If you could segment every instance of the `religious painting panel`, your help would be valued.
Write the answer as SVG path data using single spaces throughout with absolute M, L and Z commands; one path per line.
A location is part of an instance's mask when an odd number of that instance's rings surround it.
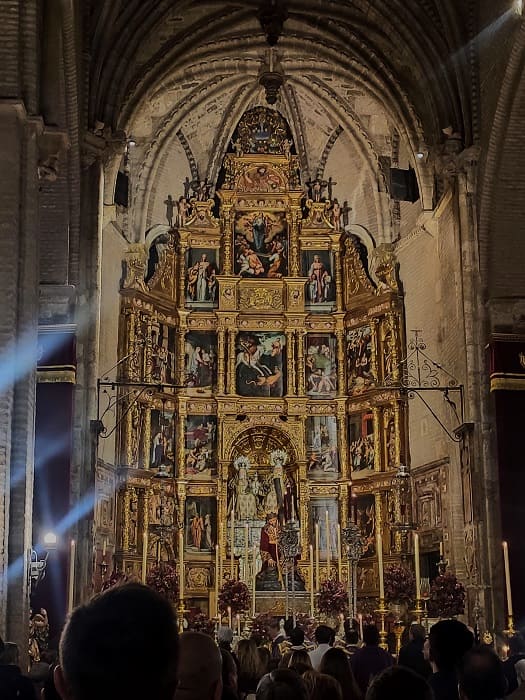
M 175 427 L 173 411 L 166 411 L 154 409 L 151 412 L 150 469 L 156 471 L 160 474 L 172 476 L 175 462 L 174 457 L 174 431 Z
M 336 498 L 315 498 L 310 501 L 310 529 L 311 537 L 310 541 L 316 546 L 316 533 L 318 530 L 319 550 L 320 557 L 326 559 L 329 552 L 331 560 L 337 559 L 338 545 L 337 530 L 337 526 L 339 522 L 339 506 Z
M 217 541 L 217 505 L 215 497 L 199 496 L 187 496 L 185 504 L 185 549 L 188 554 L 207 553 L 214 551 L 215 545 Z
M 237 191 L 244 193 L 266 193 L 281 192 L 285 190 L 286 184 L 282 175 L 273 168 L 266 165 L 260 164 L 247 168 L 237 181 Z
M 184 437 L 185 457 L 185 473 L 187 478 L 191 480 L 209 480 L 217 475 L 217 417 L 208 415 L 188 415 L 185 420 L 185 433 Z
M 349 330 L 347 334 L 346 359 L 347 365 L 348 389 L 349 394 L 355 395 L 367 391 L 375 382 L 372 366 L 372 330 L 370 325 L 366 325 L 358 328 Z
M 337 387 L 336 344 L 336 340 L 334 334 L 307 334 L 306 338 L 305 361 L 305 372 L 307 395 L 318 398 L 332 398 L 336 395 Z
M 353 476 L 364 476 L 364 472 L 369 472 L 374 469 L 375 463 L 375 435 L 374 418 L 372 412 L 364 412 L 349 416 L 349 453 L 352 472 Z
M 283 333 L 265 332 L 260 333 L 248 332 L 238 333 L 236 344 L 236 388 L 239 395 L 249 397 L 283 397 L 286 392 L 286 337 Z
M 309 416 L 306 422 L 306 436 L 307 464 L 308 478 L 319 481 L 330 481 L 337 480 L 339 473 L 337 430 L 337 418 L 333 416 Z
M 197 332 L 188 332 L 185 337 L 185 373 L 184 384 L 189 389 L 195 389 L 198 393 L 209 392 L 216 388 L 217 378 L 217 337 L 215 333 Z
M 236 213 L 234 230 L 235 242 L 235 274 L 241 277 L 249 279 L 278 279 L 288 274 L 288 237 L 286 217 L 284 212 L 271 212 L 261 210 L 257 212 L 240 212 Z
M 303 275 L 308 278 L 306 289 L 306 308 L 313 312 L 328 312 L 332 310 L 335 302 L 335 282 L 333 256 L 331 252 L 318 250 L 303 251 L 302 257 Z
M 176 333 L 175 328 L 166 324 L 159 324 L 151 329 L 151 376 L 153 381 L 161 383 L 176 384 L 175 369 L 176 343 Z
M 210 248 L 191 248 L 187 253 L 187 269 L 185 289 L 186 295 L 186 305 L 196 309 L 203 308 L 212 308 L 217 306 L 218 298 L 218 286 L 217 277 L 220 273 L 218 265 L 218 251 Z
M 354 507 L 355 511 L 355 522 L 359 527 L 365 543 L 363 558 L 374 556 L 376 552 L 376 526 L 375 497 L 372 493 L 365 495 L 360 495 L 356 498 Z

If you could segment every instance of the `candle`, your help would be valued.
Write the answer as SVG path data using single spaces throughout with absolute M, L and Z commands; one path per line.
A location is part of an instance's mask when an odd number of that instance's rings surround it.
M 232 611 L 231 606 L 228 606 L 227 608 L 228 620 L 228 625 L 231 629 L 232 627 Z
M 244 574 L 245 584 L 248 584 L 249 578 L 248 572 L 249 570 L 249 525 L 245 523 L 245 557 Z
M 240 615 L 238 614 L 236 616 L 237 630 L 237 634 L 240 638 L 241 627 L 240 626 Z
M 256 546 L 254 543 L 253 548 L 253 553 L 252 582 L 252 617 L 255 617 L 256 613 L 256 552 Z
M 379 586 L 380 592 L 379 596 L 381 600 L 384 600 L 384 580 L 383 561 L 383 557 L 382 536 L 379 530 L 376 535 L 376 541 L 378 561 Z
M 414 555 L 415 573 L 416 595 L 416 600 L 421 600 L 421 588 L 420 565 L 419 540 L 419 536 L 417 532 L 413 532 L 414 542 Z
M 315 525 L 315 547 L 316 569 L 316 583 L 317 591 L 319 591 L 321 582 L 320 581 L 320 561 L 319 542 L 320 538 L 319 527 L 318 521 Z
M 235 526 L 234 507 L 232 507 L 231 516 L 231 536 L 230 559 L 230 577 L 233 582 L 234 576 L 234 548 Z
M 508 548 L 508 544 L 505 540 L 502 544 L 503 545 L 504 565 L 505 577 L 507 600 L 507 608 L 508 616 L 511 617 L 513 616 L 512 594 L 511 588 L 510 573 L 509 559 Z
M 443 558 L 443 554 L 444 552 L 443 547 L 443 543 L 444 542 L 440 541 L 439 546 L 439 550 L 440 558 Z
M 358 614 L 359 627 L 360 633 L 360 638 L 362 641 L 363 637 L 363 616 L 362 614 Z
M 143 533 L 142 554 L 142 583 L 144 584 L 146 583 L 147 567 L 147 561 L 148 539 L 148 533 L 146 528 Z
M 220 546 L 219 548 L 219 585 L 222 586 L 223 580 L 223 565 L 222 556 L 220 552 Z M 222 521 L 219 530 L 219 545 L 223 540 L 223 534 L 224 534 Z
M 310 593 L 310 617 L 314 618 L 315 607 L 314 606 L 314 557 L 313 546 L 311 543 L 309 546 L 310 562 L 309 575 Z
M 107 538 L 106 536 L 103 540 L 103 544 L 102 557 L 105 558 L 107 549 Z
M 326 538 L 327 567 L 327 579 L 331 578 L 330 571 L 331 566 L 330 557 L 330 532 L 329 517 L 329 513 L 326 509 L 325 516 Z
M 338 579 L 341 583 L 342 579 L 342 564 L 341 541 L 341 526 L 338 522 L 337 529 L 337 545 L 338 567 Z
M 182 601 L 184 597 L 184 583 L 185 585 L 184 576 L 184 528 L 179 529 L 179 584 L 180 592 L 179 596 Z
M 218 606 L 219 598 L 219 546 L 217 543 L 215 546 L 215 602 L 217 610 L 217 617 L 219 614 L 219 608 Z M 210 613 L 211 615 L 211 610 Z
M 68 586 L 68 612 L 71 613 L 73 609 L 74 603 L 74 587 L 75 565 L 76 543 L 74 539 L 72 539 L 70 545 L 69 575 Z

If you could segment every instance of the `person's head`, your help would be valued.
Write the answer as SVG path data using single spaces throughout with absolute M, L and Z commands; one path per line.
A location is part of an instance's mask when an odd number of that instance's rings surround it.
M 0 661 L 4 665 L 19 665 L 19 652 L 17 644 L 12 642 L 5 642 L 3 646 L 3 650 Z
M 269 636 L 272 641 L 274 639 L 279 635 L 280 627 L 278 622 L 274 620 L 269 623 L 267 627 L 268 636 Z M 271 519 L 270 522 L 267 517 L 267 523 L 271 523 Z
M 393 698 L 410 698 L 410 700 L 433 700 L 433 693 L 427 681 L 421 676 L 408 668 L 400 666 L 395 666 L 386 669 L 375 677 L 368 688 L 366 695 L 366 700 L 390 700 Z
M 288 669 L 276 669 L 262 679 L 257 689 L 256 700 L 307 700 L 308 696 L 306 686 L 303 680 L 295 671 Z
M 363 641 L 365 645 L 372 646 L 378 646 L 380 641 L 380 637 L 378 629 L 375 625 L 366 625 L 363 630 Z
M 212 638 L 208 635 L 198 632 L 186 632 L 180 636 L 179 662 L 178 671 L 179 678 L 176 695 L 177 700 L 219 700 L 222 692 L 222 659 L 221 654 Z M 148 693 L 143 697 L 154 697 L 153 693 Z
M 289 659 L 288 668 L 296 670 L 300 675 L 302 671 L 298 669 L 301 667 L 312 668 L 311 660 L 307 651 L 305 650 L 294 650 Z
M 465 653 L 459 669 L 459 691 L 461 700 L 493 700 L 504 697 L 507 692 L 507 684 L 501 661 L 491 648 L 482 646 L 471 649 Z
M 269 664 L 271 659 L 271 655 L 270 650 L 266 647 L 258 647 L 257 650 L 260 659 L 261 665 L 261 669 L 263 674 L 268 672 L 269 668 Z
M 525 653 L 525 641 L 521 633 L 516 633 L 509 638 L 508 643 L 509 651 L 509 655 L 516 655 Z
M 296 627 L 291 630 L 289 635 L 289 639 L 293 647 L 294 646 L 301 646 L 304 642 L 305 637 L 304 632 L 301 628 Z
M 472 647 L 474 639 L 472 634 L 464 624 L 456 620 L 442 620 L 431 627 L 429 635 L 429 657 L 439 671 L 449 670 L 453 670 L 457 668 L 466 652 Z
M 329 675 L 339 682 L 345 700 L 349 700 L 353 698 L 357 699 L 360 693 L 354 677 L 353 672 L 349 663 L 347 654 L 341 649 L 337 648 L 332 648 L 325 652 L 321 660 L 319 668 L 320 673 Z
M 354 645 L 358 644 L 359 640 L 359 633 L 357 628 L 354 624 L 354 620 L 345 619 L 344 624 L 345 640 L 347 644 Z
M 225 648 L 229 650 L 230 645 L 233 640 L 233 631 L 230 627 L 222 625 L 218 628 L 217 637 L 218 642 L 220 647 Z
M 222 660 L 222 683 L 224 688 L 229 688 L 237 692 L 238 678 L 238 672 L 236 663 L 231 653 L 224 649 L 220 649 L 220 652 Z
M 409 629 L 409 639 L 412 641 L 417 641 L 423 644 L 426 637 L 426 630 L 422 625 L 413 623 Z
M 237 655 L 239 666 L 239 673 L 246 676 L 259 678 L 263 675 L 263 671 L 255 640 L 252 638 L 248 639 L 241 639 L 238 644 L 237 649 Z
M 514 666 L 516 674 L 518 685 L 519 686 L 525 682 L 525 658 L 516 662 Z
M 319 625 L 315 630 L 314 637 L 315 635 L 315 641 L 319 644 L 328 644 L 332 643 L 333 635 L 333 630 L 329 626 L 325 625 Z
M 303 674 L 303 679 L 307 687 L 309 700 L 343 700 L 343 696 L 341 687 L 338 681 L 334 678 L 326 674 L 313 671 L 308 671 Z
M 110 589 L 74 610 L 68 619 L 60 640 L 60 665 L 55 670 L 55 684 L 63 700 L 91 700 L 95 697 L 99 700 L 141 700 L 146 697 L 170 700 L 173 695 L 177 681 L 178 637 L 176 620 L 170 603 L 149 587 L 136 583 L 127 583 Z

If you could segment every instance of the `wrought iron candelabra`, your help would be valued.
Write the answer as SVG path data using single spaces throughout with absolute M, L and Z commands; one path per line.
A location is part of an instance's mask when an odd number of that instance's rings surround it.
M 289 572 L 291 571 L 292 580 L 291 585 L 292 615 L 295 622 L 295 561 L 300 552 L 299 534 L 300 530 L 299 522 L 294 519 L 290 519 L 281 530 L 279 537 L 279 551 L 283 567 L 285 587 L 286 607 L 286 616 L 288 616 Z
M 349 572 L 348 583 L 349 617 L 352 621 L 357 613 L 357 566 L 365 550 L 365 543 L 358 525 L 352 523 L 341 530 L 342 541 L 345 547 L 348 563 Z

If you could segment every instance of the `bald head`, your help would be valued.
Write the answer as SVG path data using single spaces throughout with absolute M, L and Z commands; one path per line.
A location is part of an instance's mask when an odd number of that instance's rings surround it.
M 187 632 L 180 636 L 179 647 L 178 686 L 174 700 L 220 700 L 222 692 L 222 661 L 219 649 L 210 636 L 197 632 Z

